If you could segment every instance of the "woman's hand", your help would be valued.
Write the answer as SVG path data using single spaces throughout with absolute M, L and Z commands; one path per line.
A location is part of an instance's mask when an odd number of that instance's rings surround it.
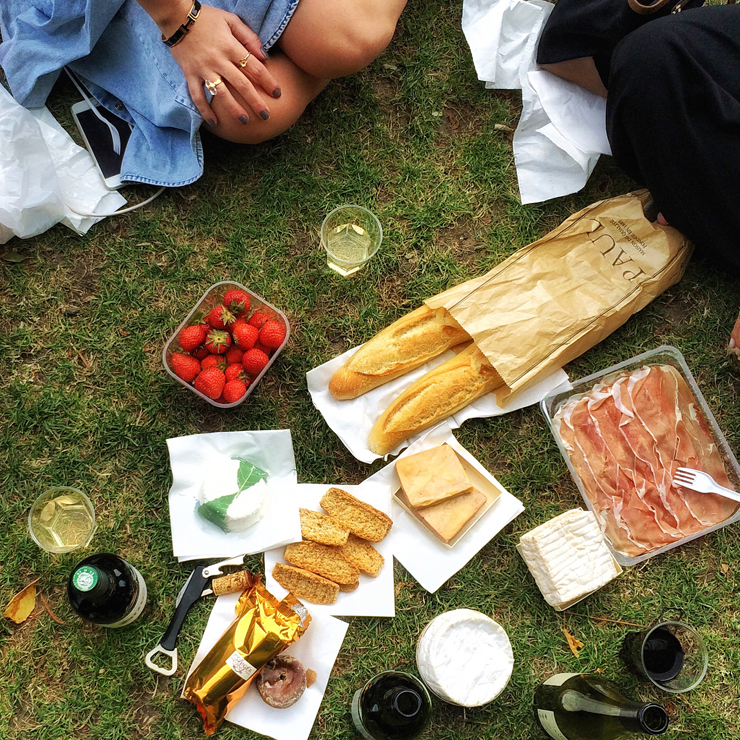
M 210 125 L 215 126 L 218 121 L 204 93 L 204 82 L 222 80 L 216 89 L 216 95 L 220 96 L 228 111 L 242 123 L 247 124 L 251 112 L 266 120 L 270 115 L 269 108 L 265 101 L 270 97 L 280 97 L 280 90 L 275 79 L 263 64 L 265 59 L 258 36 L 234 14 L 203 4 L 199 16 L 182 40 L 169 50 L 184 73 L 190 94 L 199 112 Z M 139 0 L 140 4 L 153 18 L 167 39 L 185 22 L 192 4 L 190 0 L 175 3 L 159 0 Z M 235 91 L 251 110 L 245 110 L 235 97 Z M 239 65 L 247 57 L 246 65 Z

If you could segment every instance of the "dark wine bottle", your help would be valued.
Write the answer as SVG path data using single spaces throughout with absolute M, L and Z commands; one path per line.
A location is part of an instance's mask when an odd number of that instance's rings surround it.
M 431 711 L 431 700 L 424 684 L 418 679 L 406 673 L 394 671 L 388 671 L 376 675 L 354 694 L 352 705 L 352 718 L 358 732 L 366 740 L 409 740 L 418 736 L 428 724 Z
M 666 732 L 669 722 L 668 714 L 662 705 L 651 703 L 644 703 L 632 701 L 625 697 L 614 683 L 597 674 L 559 674 L 549 679 L 539 686 L 535 694 L 534 702 L 537 719 L 549 736 L 555 740 L 616 740 L 620 738 L 628 738 L 635 734 L 659 735 Z
M 73 609 L 84 620 L 111 628 L 123 627 L 129 625 L 141 615 L 147 600 L 147 588 L 142 576 L 135 567 L 115 554 L 101 553 L 86 558 L 75 566 L 68 581 L 68 598 Z

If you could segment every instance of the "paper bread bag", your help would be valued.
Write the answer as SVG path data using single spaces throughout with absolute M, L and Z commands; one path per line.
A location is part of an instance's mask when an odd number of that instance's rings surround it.
M 499 404 L 503 405 L 516 394 L 582 354 L 618 328 L 632 315 L 681 278 L 694 246 L 674 228 L 650 222 L 643 216 L 643 207 L 650 197 L 646 189 L 595 203 L 574 214 L 543 238 L 519 250 L 486 274 L 461 284 L 425 301 L 430 308 L 445 307 L 470 335 L 498 372 L 505 384 L 495 391 Z

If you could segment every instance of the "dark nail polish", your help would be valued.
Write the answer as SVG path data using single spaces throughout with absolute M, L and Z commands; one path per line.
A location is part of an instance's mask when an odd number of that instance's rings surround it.
M 270 118 L 270 112 L 266 110 L 262 110 L 260 113 L 260 117 L 264 120 L 266 120 Z
M 215 127 L 216 123 L 214 119 L 209 119 L 206 121 L 209 126 L 214 127 Z
M 272 94 L 274 98 L 280 98 L 282 94 L 281 89 L 278 87 L 273 90 Z
M 239 116 L 239 121 L 243 124 L 245 125 L 249 123 L 249 119 L 246 115 L 243 115 Z

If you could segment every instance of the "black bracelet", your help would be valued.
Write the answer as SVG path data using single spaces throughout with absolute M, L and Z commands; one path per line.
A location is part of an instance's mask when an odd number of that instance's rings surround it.
M 185 22 L 168 38 L 165 38 L 162 34 L 162 41 L 170 48 L 179 43 L 190 30 L 190 28 L 198 18 L 201 10 L 201 3 L 197 0 L 193 0 L 193 4 Z

